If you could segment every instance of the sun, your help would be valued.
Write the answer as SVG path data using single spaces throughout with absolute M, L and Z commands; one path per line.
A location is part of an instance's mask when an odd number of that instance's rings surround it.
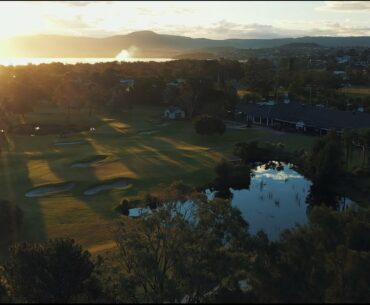
M 115 58 L 120 61 L 123 61 L 131 57 L 130 56 L 130 55 L 128 51 L 126 50 L 122 50 L 121 52 L 117 54 Z

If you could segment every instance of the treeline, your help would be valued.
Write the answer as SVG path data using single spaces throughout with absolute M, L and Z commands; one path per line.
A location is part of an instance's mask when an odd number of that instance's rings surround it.
M 253 236 L 248 233 L 248 225 L 241 216 L 240 211 L 232 207 L 229 201 L 218 199 L 208 201 L 205 196 L 177 182 L 169 190 L 164 190 L 167 197 L 161 197 L 159 206 L 149 214 L 135 219 L 124 216 L 116 225 L 113 231 L 117 249 L 109 255 L 93 256 L 72 240 L 66 239 L 51 240 L 44 243 L 22 243 L 14 245 L 7 260 L 1 265 L 0 300 L 4 302 L 56 303 L 69 302 L 113 303 L 174 302 L 194 303 L 205 302 L 366 302 L 370 301 L 370 220 L 369 209 L 351 209 L 340 213 L 320 206 L 310 211 L 308 224 L 286 231 L 278 241 L 270 241 L 262 231 Z
M 218 60 L 180 60 L 165 62 L 120 62 L 67 65 L 60 63 L 20 66 L 0 66 L 0 103 L 2 110 L 23 115 L 31 111 L 40 104 L 59 105 L 68 114 L 71 109 L 87 108 L 89 113 L 96 111 L 115 111 L 125 109 L 130 109 L 136 105 L 156 105 L 173 104 L 181 106 L 185 109 L 189 118 L 199 114 L 223 116 L 234 107 L 237 100 L 235 82 L 252 92 L 253 96 L 245 97 L 257 101 L 263 98 L 275 97 L 279 100 L 283 98 L 282 92 L 289 92 L 291 99 L 324 103 L 346 110 L 348 102 L 343 94 L 337 92 L 336 89 L 342 86 L 342 81 L 330 71 L 310 69 L 305 61 L 298 58 L 285 57 L 276 62 L 266 59 L 251 58 L 247 63 L 224 59 Z M 166 84 L 179 79 L 187 80 L 185 85 L 170 90 Z M 119 83 L 121 79 L 132 79 L 136 82 L 131 90 Z M 353 106 L 364 104 L 364 99 L 352 101 Z M 367 79 L 370 73 L 365 72 L 360 78 Z
M 79 108 L 84 107 L 104 110 L 132 105 L 140 105 L 144 104 L 153 105 L 163 104 L 166 84 L 180 78 L 186 79 L 188 84 L 186 92 L 197 91 L 192 94 L 193 101 L 195 95 L 201 99 L 203 104 L 207 103 L 206 98 L 214 100 L 214 97 L 208 95 L 216 95 L 223 91 L 214 89 L 214 84 L 218 79 L 220 75 L 224 78 L 231 79 L 240 79 L 242 75 L 242 68 L 237 62 L 225 60 L 221 61 L 202 61 L 181 60 L 162 63 L 152 62 L 121 63 L 115 62 L 107 63 L 65 65 L 61 63 L 43 64 L 37 65 L 0 67 L 0 102 L 6 111 L 23 114 L 28 112 L 40 103 L 57 104 L 65 107 L 67 111 L 71 108 Z M 133 90 L 129 90 L 119 83 L 121 79 L 133 79 L 135 83 Z M 188 98 L 185 93 L 177 99 L 183 99 Z M 172 100 L 168 102 L 179 102 Z

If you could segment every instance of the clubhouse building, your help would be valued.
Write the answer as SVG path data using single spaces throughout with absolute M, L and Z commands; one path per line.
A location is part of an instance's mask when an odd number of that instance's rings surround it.
M 343 129 L 352 128 L 350 129 L 370 128 L 370 114 L 362 111 L 342 111 L 320 106 L 313 106 L 296 102 L 272 104 L 253 104 L 244 102 L 240 102 L 236 107 L 235 114 L 235 120 L 263 126 L 290 131 L 296 130 L 311 133 L 323 134 L 331 130 L 335 130 L 341 133 Z

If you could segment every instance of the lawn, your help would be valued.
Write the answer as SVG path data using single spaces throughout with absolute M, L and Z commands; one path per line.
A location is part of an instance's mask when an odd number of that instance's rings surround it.
M 363 97 L 370 96 L 370 87 L 348 87 L 350 88 L 345 88 L 339 89 L 339 91 L 351 97 Z
M 10 136 L 8 148 L 0 155 L 0 198 L 10 200 L 19 204 L 24 212 L 24 223 L 20 239 L 35 241 L 40 241 L 57 237 L 71 237 L 92 251 L 104 249 L 112 245 L 111 226 L 114 220 L 119 217 L 113 210 L 121 198 L 138 199 L 142 197 L 148 192 L 158 192 L 165 186 L 176 180 L 182 180 L 195 186 L 210 181 L 213 177 L 215 164 L 222 156 L 231 152 L 233 146 L 236 142 L 256 140 L 263 142 L 280 142 L 285 144 L 286 149 L 309 148 L 314 138 L 309 136 L 294 134 L 283 134 L 267 129 L 227 130 L 223 136 L 200 136 L 195 133 L 192 124 L 187 121 L 170 122 L 166 125 L 160 123 L 161 108 L 137 108 L 130 113 L 114 116 L 96 115 L 89 119 L 86 113 L 74 113 L 71 118 L 73 123 L 90 122 L 96 131 L 73 134 L 62 140 L 58 135 L 36 136 Z M 36 186 L 73 180 L 77 186 L 69 191 L 37 198 L 26 198 L 24 194 Z M 84 196 L 82 191 L 100 182 L 120 177 L 130 178 L 130 185 L 124 188 L 105 191 L 94 196 Z M 39 111 L 38 113 L 26 114 L 25 122 L 61 122 L 66 119 L 62 113 L 55 111 Z M 71 163 L 89 158 L 95 155 L 107 155 L 107 158 L 88 168 L 71 168 Z M 55 146 L 56 141 L 86 140 L 86 144 Z M 156 133 L 144 133 L 154 129 Z

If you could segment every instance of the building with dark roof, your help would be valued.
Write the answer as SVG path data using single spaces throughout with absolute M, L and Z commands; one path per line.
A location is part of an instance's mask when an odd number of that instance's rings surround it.
M 185 118 L 185 112 L 180 107 L 176 106 L 169 106 L 169 107 L 165 109 L 164 113 L 164 117 L 170 119 L 181 119 Z
M 273 127 L 285 127 L 294 128 L 298 130 L 318 132 L 319 133 L 326 132 L 333 129 L 339 132 L 346 128 L 351 128 L 355 129 L 364 128 L 370 128 L 370 113 L 355 111 L 344 111 L 332 109 L 325 107 L 312 106 L 294 102 L 290 103 L 281 103 L 273 105 L 259 105 L 242 102 L 236 106 L 235 119 L 251 122 L 255 124 Z

